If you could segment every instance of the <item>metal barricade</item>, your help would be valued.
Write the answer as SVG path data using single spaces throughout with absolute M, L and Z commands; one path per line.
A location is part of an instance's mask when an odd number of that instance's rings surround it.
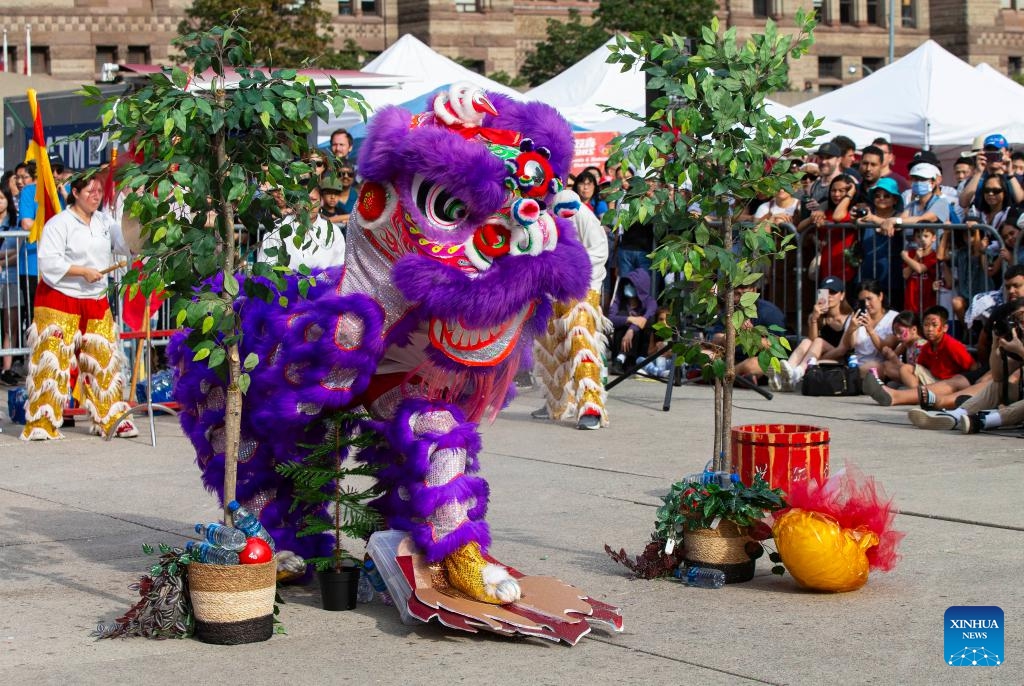
M 999 233 L 987 224 L 952 224 L 922 223 L 898 226 L 892 237 L 885 237 L 875 224 L 828 223 L 821 226 L 807 228 L 797 239 L 801 254 L 809 256 L 805 264 L 802 260 L 796 272 L 798 280 L 805 271 L 815 287 L 826 276 L 837 276 L 845 281 L 847 301 L 852 305 L 856 300 L 856 290 L 861 282 L 870 279 L 878 281 L 885 296 L 885 308 L 897 310 L 910 309 L 920 314 L 932 304 L 945 305 L 950 312 L 950 321 L 959 320 L 975 295 L 1002 287 L 1001 274 L 990 278 L 986 268 L 991 256 L 984 254 L 987 246 L 1000 244 Z M 911 240 L 915 232 L 927 228 L 934 229 L 937 234 L 935 246 L 936 266 L 927 270 L 927 276 L 918 278 L 916 285 L 910 288 L 912 302 L 907 301 L 908 282 L 903 272 L 905 264 L 901 252 L 913 247 Z M 810 289 L 813 296 L 801 299 L 800 304 L 809 309 L 813 304 L 814 289 Z M 941 288 L 934 290 L 935 276 L 942 278 Z

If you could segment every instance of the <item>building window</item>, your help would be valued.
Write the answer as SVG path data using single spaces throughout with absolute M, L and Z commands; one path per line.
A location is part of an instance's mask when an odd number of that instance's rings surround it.
M 361 11 L 363 15 L 377 15 L 378 13 L 376 0 L 361 0 Z
M 884 25 L 883 19 L 885 14 L 882 0 L 866 0 L 866 24 L 882 26 Z
M 886 58 L 882 57 L 864 57 L 862 60 L 862 65 L 868 73 L 866 75 L 876 72 L 886 65 Z
M 853 0 L 839 0 L 839 20 L 840 24 L 852 24 L 854 20 Z
M 838 56 L 818 56 L 818 64 L 819 80 L 824 79 L 842 79 L 842 69 L 841 58 Z
M 830 19 L 828 9 L 829 5 L 827 1 L 823 0 L 813 0 L 813 7 L 819 23 L 829 23 Z
M 457 12 L 474 13 L 479 11 L 477 0 L 455 0 L 455 8 Z
M 901 0 L 901 26 L 904 28 L 916 28 L 916 10 L 914 0 Z
M 101 46 L 97 45 L 95 49 L 95 68 L 97 73 L 101 73 L 105 64 L 118 62 L 118 50 L 116 46 Z
M 338 0 L 338 14 L 345 16 L 352 16 L 353 14 L 352 0 Z
M 51 74 L 51 68 L 50 51 L 48 47 L 37 47 L 33 46 L 31 49 L 31 68 L 33 74 Z
M 1020 74 L 1022 70 L 1022 56 L 1010 56 L 1008 59 L 1008 74 L 1012 77 Z
M 127 53 L 127 62 L 131 64 L 151 64 L 152 60 L 149 46 L 135 46 L 129 45 Z
M 753 0 L 753 16 L 761 18 L 768 17 L 770 9 L 769 6 L 769 0 Z

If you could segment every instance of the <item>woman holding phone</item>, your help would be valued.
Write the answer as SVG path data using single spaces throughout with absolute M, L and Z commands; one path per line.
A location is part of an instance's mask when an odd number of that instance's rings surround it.
M 887 309 L 885 302 L 885 294 L 881 286 L 877 281 L 868 279 L 862 282 L 858 294 L 858 302 L 841 344 L 823 356 L 827 359 L 843 360 L 852 355 L 862 375 L 883 366 L 884 360 L 882 352 L 883 348 L 891 348 L 898 342 L 893 330 L 893 324 L 898 314 L 896 311 Z
M 851 321 L 852 310 L 845 298 L 845 283 L 837 277 L 831 276 L 823 280 L 817 292 L 817 299 L 807 320 L 807 336 L 801 340 L 788 359 L 781 362 L 782 371 L 769 373 L 769 386 L 775 391 L 792 391 L 802 378 L 808 366 L 823 358 L 842 342 L 845 333 Z

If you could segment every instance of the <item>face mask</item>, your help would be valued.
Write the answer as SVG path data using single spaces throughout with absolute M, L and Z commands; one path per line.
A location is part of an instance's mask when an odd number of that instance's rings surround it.
M 926 195 L 931 192 L 932 189 L 930 181 L 925 180 L 921 181 L 914 181 L 912 184 L 912 191 L 914 195 L 920 197 Z

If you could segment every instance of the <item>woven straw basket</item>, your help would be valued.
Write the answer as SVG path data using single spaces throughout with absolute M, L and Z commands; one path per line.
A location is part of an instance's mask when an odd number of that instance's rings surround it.
M 189 591 L 195 617 L 196 638 L 207 643 L 231 645 L 265 641 L 273 635 L 273 610 L 276 587 L 276 559 L 263 564 L 226 566 L 194 562 L 188 565 Z
M 726 583 L 735 583 L 749 581 L 754 575 L 755 562 L 745 550 L 745 544 L 751 540 L 745 527 L 740 527 L 730 521 L 720 521 L 718 528 L 712 529 L 700 529 L 683 531 L 684 561 L 698 566 L 719 569 L 725 573 Z

